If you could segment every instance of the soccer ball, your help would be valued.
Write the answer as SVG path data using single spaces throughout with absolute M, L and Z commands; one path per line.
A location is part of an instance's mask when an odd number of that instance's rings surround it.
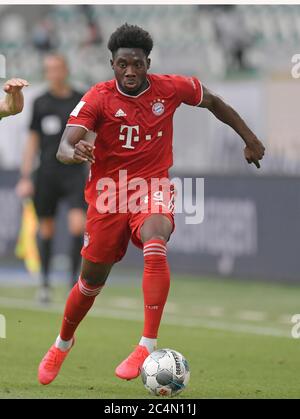
M 143 364 L 141 371 L 141 376 L 144 386 L 152 395 L 161 396 L 173 396 L 177 395 L 184 390 L 188 383 L 190 378 L 190 372 L 188 363 L 181 353 L 171 349 L 161 349 L 153 352 L 147 357 Z

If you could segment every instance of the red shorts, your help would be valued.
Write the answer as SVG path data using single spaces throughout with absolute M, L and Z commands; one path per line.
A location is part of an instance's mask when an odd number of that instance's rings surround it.
M 114 263 L 119 261 L 125 256 L 130 238 L 133 244 L 142 249 L 143 247 L 140 235 L 140 230 L 146 219 L 150 216 L 157 213 L 162 214 L 168 218 L 171 222 L 173 227 L 172 232 L 175 228 L 174 219 L 174 205 L 175 195 L 174 186 L 171 184 L 168 190 L 149 190 L 146 196 L 143 196 L 143 201 L 138 212 L 126 211 L 128 212 L 101 213 L 92 205 L 89 206 L 87 213 L 86 231 L 84 237 L 84 244 L 81 253 L 84 258 L 95 263 Z

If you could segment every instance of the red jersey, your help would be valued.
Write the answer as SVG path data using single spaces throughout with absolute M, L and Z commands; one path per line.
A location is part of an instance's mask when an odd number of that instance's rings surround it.
M 173 138 L 173 116 L 176 109 L 183 103 L 193 106 L 197 106 L 202 102 L 203 92 L 201 84 L 197 78 L 178 75 L 167 75 L 147 74 L 149 84 L 148 88 L 137 96 L 127 95 L 121 91 L 115 79 L 105 82 L 98 83 L 87 92 L 71 114 L 67 126 L 81 126 L 96 134 L 95 147 L 95 162 L 91 167 L 91 174 L 86 186 L 86 198 L 88 203 L 94 204 L 97 197 L 96 185 L 100 178 L 109 177 L 118 182 L 119 170 L 126 170 L 128 180 L 138 177 L 148 180 L 154 177 L 167 176 L 168 170 L 173 164 L 172 142 Z

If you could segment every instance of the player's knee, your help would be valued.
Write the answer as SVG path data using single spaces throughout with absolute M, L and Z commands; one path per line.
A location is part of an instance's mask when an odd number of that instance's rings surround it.
M 155 214 L 150 217 L 146 219 L 140 230 L 141 239 L 143 243 L 144 243 L 150 240 L 156 240 L 154 239 L 161 240 L 167 242 L 169 239 L 172 232 L 172 224 L 170 220 L 166 217 L 159 214 Z
M 83 270 L 82 275 L 88 285 L 93 286 L 99 286 L 104 285 L 107 279 L 109 272 L 84 272 Z
M 149 234 L 148 237 L 146 235 L 144 242 L 144 243 L 148 241 L 154 240 L 158 240 L 163 241 L 166 243 L 168 241 L 168 237 L 165 237 L 167 236 L 161 234 L 153 233 L 154 234 Z
M 101 286 L 105 285 L 107 278 L 108 277 L 104 278 L 97 277 L 87 276 L 89 277 L 85 277 L 85 282 L 90 286 Z
M 109 275 L 112 266 L 110 265 L 94 264 L 85 260 L 84 259 L 83 266 L 83 267 L 81 275 L 85 280 L 87 284 L 91 286 L 104 285 Z

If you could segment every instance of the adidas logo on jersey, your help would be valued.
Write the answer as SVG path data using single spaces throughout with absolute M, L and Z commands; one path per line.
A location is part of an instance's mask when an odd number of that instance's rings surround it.
M 115 117 L 123 117 L 127 116 L 125 112 L 121 109 L 120 109 L 116 112 Z

